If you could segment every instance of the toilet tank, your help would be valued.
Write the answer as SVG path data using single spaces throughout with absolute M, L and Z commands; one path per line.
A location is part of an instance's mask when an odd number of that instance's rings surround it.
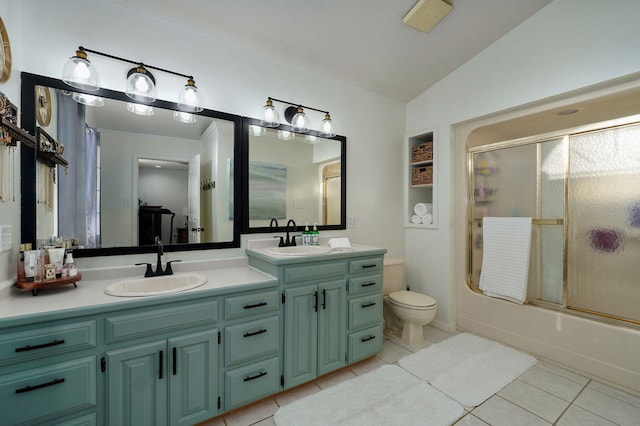
M 383 291 L 385 296 L 393 292 L 403 290 L 405 289 L 405 260 L 401 258 L 389 257 L 384 256 L 383 273 Z

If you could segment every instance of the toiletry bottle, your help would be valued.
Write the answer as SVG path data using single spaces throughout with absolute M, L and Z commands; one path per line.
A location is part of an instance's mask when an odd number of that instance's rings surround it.
M 311 245 L 319 245 L 319 232 L 317 228 L 317 224 L 318 223 L 314 224 L 313 229 L 311 232 Z
M 306 224 L 302 235 L 303 245 L 305 245 L 306 246 L 311 244 L 311 231 L 309 230 L 309 226 L 307 222 Z
M 66 256 L 66 260 L 63 266 L 62 273 L 62 277 L 72 277 L 77 276 L 78 271 L 76 265 L 74 264 L 73 257 L 71 252 L 68 252 Z

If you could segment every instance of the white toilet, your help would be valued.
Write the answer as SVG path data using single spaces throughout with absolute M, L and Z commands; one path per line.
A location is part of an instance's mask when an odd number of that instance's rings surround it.
M 430 297 L 420 293 L 405 290 L 405 260 L 400 258 L 384 257 L 383 282 L 385 333 L 390 337 L 395 338 L 407 346 L 418 346 L 424 343 L 423 327 L 433 320 L 437 311 L 436 301 Z

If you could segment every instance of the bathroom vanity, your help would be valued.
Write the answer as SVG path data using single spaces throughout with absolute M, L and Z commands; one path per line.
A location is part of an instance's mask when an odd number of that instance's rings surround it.
M 105 288 L 122 278 L 121 271 L 84 272 L 77 289 L 62 286 L 33 298 L 30 293 L 14 293 L 0 303 L 0 413 L 7 424 L 120 425 L 195 424 L 378 353 L 382 347 L 382 269 L 383 249 L 361 248 L 350 252 L 298 257 L 270 255 L 261 250 L 247 250 L 248 258 L 179 265 L 178 271 L 194 271 L 207 277 L 207 283 L 195 289 L 169 295 L 146 297 L 113 297 L 104 293 Z

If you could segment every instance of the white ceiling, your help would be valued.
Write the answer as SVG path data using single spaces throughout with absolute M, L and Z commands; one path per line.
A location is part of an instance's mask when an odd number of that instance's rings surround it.
M 402 23 L 402 19 L 418 0 L 131 0 L 105 0 L 158 19 L 279 60 L 403 102 L 411 100 L 494 42 L 546 5 L 552 0 L 450 0 L 454 8 L 430 33 L 423 33 Z

